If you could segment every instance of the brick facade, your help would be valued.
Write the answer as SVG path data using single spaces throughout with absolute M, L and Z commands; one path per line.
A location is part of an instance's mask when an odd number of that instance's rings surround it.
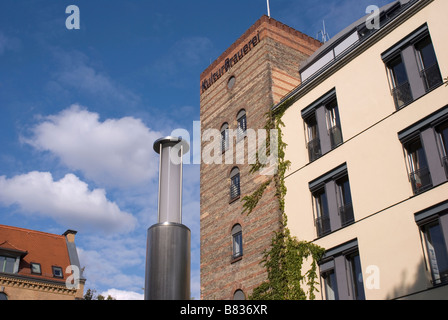
M 265 249 L 269 248 L 274 231 L 279 229 L 280 214 L 275 196 L 275 186 L 271 184 L 254 212 L 250 215 L 242 214 L 243 209 L 241 198 L 252 193 L 269 177 L 249 173 L 250 167 L 247 163 L 247 139 L 244 139 L 245 149 L 245 164 L 201 164 L 201 298 L 206 300 L 213 299 L 225 300 L 232 299 L 236 290 L 242 290 L 247 298 L 254 288 L 266 279 L 266 271 L 260 263 Z M 220 130 L 224 123 L 228 123 L 230 129 L 237 129 L 237 114 L 244 108 L 247 118 L 247 127 L 251 129 L 263 129 L 265 122 L 265 113 L 286 94 L 300 84 L 298 69 L 300 64 L 321 46 L 320 42 L 293 29 L 267 16 L 263 16 L 214 62 L 201 75 L 200 84 L 201 120 L 202 132 L 208 129 Z M 231 229 L 237 224 L 241 224 L 243 237 L 243 256 L 239 259 L 232 260 L 232 240 Z M 240 171 L 241 197 L 230 202 L 230 171 L 237 166 Z M 232 75 L 236 80 L 234 87 L 230 90 L 227 85 Z M 202 150 L 206 146 L 212 142 L 202 142 Z

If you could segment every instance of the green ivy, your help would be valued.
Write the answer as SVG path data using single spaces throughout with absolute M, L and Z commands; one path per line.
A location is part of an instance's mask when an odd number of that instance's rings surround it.
M 268 132 L 272 129 L 278 129 L 278 169 L 276 175 L 264 183 L 252 194 L 243 198 L 243 213 L 251 214 L 253 212 L 268 186 L 275 180 L 276 194 L 281 214 L 281 226 L 279 231 L 275 232 L 269 249 L 264 252 L 262 262 L 268 273 L 268 279 L 254 290 L 249 299 L 254 300 L 314 300 L 318 282 L 317 263 L 322 257 L 324 249 L 312 243 L 304 241 L 298 241 L 296 237 L 292 236 L 287 226 L 287 217 L 285 213 L 285 198 L 287 190 L 285 183 L 285 175 L 291 164 L 285 157 L 286 144 L 283 140 L 281 130 L 284 126 L 282 118 L 290 101 L 286 101 L 276 109 L 266 114 L 266 121 L 265 128 Z M 264 166 L 257 159 L 251 168 L 251 173 L 259 172 Z M 304 261 L 310 258 L 312 259 L 310 270 L 304 272 L 302 268 Z M 268 153 L 270 148 L 268 136 Z

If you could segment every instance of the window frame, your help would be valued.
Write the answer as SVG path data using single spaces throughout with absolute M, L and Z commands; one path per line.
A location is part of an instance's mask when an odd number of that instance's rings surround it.
M 424 258 L 426 270 L 428 273 L 430 283 L 433 287 L 441 285 L 448 285 L 448 201 L 445 201 L 415 214 L 415 220 L 419 230 Z M 434 226 L 439 225 L 442 238 L 442 242 L 443 248 L 442 248 L 445 261 L 445 267 L 443 279 L 437 278 L 435 273 L 433 262 L 435 258 L 431 258 L 431 252 L 428 243 L 428 239 L 426 229 L 431 226 Z M 435 255 L 436 263 L 437 261 L 437 255 Z
M 313 212 L 314 224 L 316 229 L 316 233 L 318 238 L 322 237 L 355 223 L 353 200 L 347 164 L 345 163 L 327 173 L 309 183 L 309 188 L 311 195 Z M 350 187 L 349 188 L 351 203 L 345 205 L 347 206 L 352 205 L 346 208 L 342 206 L 338 183 L 344 180 L 346 180 Z M 321 195 L 324 191 L 327 203 L 325 204 L 329 214 L 325 217 L 321 217 L 317 202 L 317 197 Z M 345 214 L 351 215 L 346 218 Z M 327 222 L 327 225 L 322 224 Z M 320 231 L 321 228 L 323 232 Z
M 406 157 L 406 162 L 408 167 L 409 173 L 409 177 L 414 195 L 417 195 L 431 189 L 433 185 L 426 152 L 420 134 L 416 134 L 411 137 L 403 145 L 405 151 Z M 417 144 L 419 145 L 418 149 L 413 150 Z
M 440 71 L 440 68 L 435 50 L 433 42 L 429 32 L 426 35 L 422 36 L 419 40 L 414 43 L 414 47 L 416 55 L 417 63 L 419 67 L 420 73 L 420 77 L 421 75 L 425 88 L 425 92 L 429 92 L 433 89 L 438 87 L 439 85 L 443 83 L 443 78 Z M 434 62 L 428 66 L 425 65 L 425 60 L 422 53 L 423 48 L 417 48 L 425 41 L 430 41 L 425 47 L 430 45 L 432 50 L 431 51 L 434 57 L 435 62 Z M 435 68 L 432 70 L 439 79 L 435 84 L 430 85 L 427 78 L 427 73 L 431 68 Z
M 428 25 L 425 23 L 386 51 L 381 56 L 386 68 L 390 89 L 395 105 L 396 110 L 400 110 L 431 91 L 443 85 L 443 81 L 441 74 L 437 56 L 429 30 Z M 426 83 L 425 76 L 425 69 L 422 69 L 422 64 L 419 58 L 419 54 L 417 46 L 423 41 L 429 39 L 433 49 L 436 62 L 432 67 L 437 66 L 436 71 L 440 79 L 433 85 L 429 87 Z M 400 57 L 404 68 L 408 82 L 397 84 L 393 75 L 391 63 Z
M 52 266 L 52 273 L 54 278 L 56 278 L 63 279 L 64 277 L 63 271 L 62 267 L 56 266 Z M 60 271 L 60 275 L 57 274 L 57 271 Z
M 308 150 L 309 161 L 312 162 L 320 158 L 322 155 L 319 133 L 319 127 L 317 121 L 316 116 L 313 112 L 313 114 L 304 119 L 307 134 L 306 135 L 307 148 Z
M 335 94 L 334 98 L 325 104 L 326 122 L 327 130 L 330 137 L 331 145 L 331 150 L 335 149 L 335 148 L 343 143 L 343 138 L 342 134 L 341 121 L 339 111 L 339 105 Z
M 239 224 L 235 224 L 232 228 L 231 234 L 232 236 L 232 261 L 234 262 L 242 258 L 244 253 L 243 248 L 243 233 L 242 226 Z M 239 250 L 236 249 L 238 248 Z
M 424 118 L 398 133 L 398 138 L 402 144 L 403 148 L 403 152 L 405 159 L 405 165 L 413 194 L 417 195 L 440 185 L 448 180 L 448 157 L 444 157 L 444 151 L 438 135 L 438 128 L 448 125 L 448 105 L 447 105 Z M 428 185 L 423 189 L 415 188 L 413 181 L 413 165 L 410 161 L 411 157 L 409 151 L 409 145 L 416 139 L 420 140 L 428 169 L 427 179 Z
M 230 146 L 230 130 L 229 125 L 228 123 L 224 123 L 221 127 L 221 152 L 222 154 L 229 150 Z
M 13 274 L 18 272 L 17 268 L 18 262 L 17 264 L 18 257 L 6 254 L 1 254 L 0 257 L 0 273 L 6 273 Z M 9 266 L 9 267 L 7 270 L 6 268 Z M 11 272 L 9 271 L 10 269 L 11 271 Z M 9 260 L 9 264 L 8 262 Z M 12 266 L 12 270 L 11 268 Z
M 245 109 L 243 109 L 238 112 L 236 120 L 237 120 L 237 135 L 236 133 L 237 138 L 237 142 L 238 142 L 243 139 L 247 134 L 247 114 Z
M 241 178 L 240 171 L 238 167 L 234 167 L 231 171 L 230 176 L 230 201 L 232 202 L 240 198 L 241 194 Z
M 41 265 L 40 263 L 30 262 L 30 266 L 31 274 L 36 275 L 42 275 L 42 270 Z M 39 270 L 38 272 L 33 271 L 33 266 L 38 266 Z
M 327 291 L 325 275 L 326 276 L 331 273 L 334 273 L 335 282 L 337 291 L 333 293 L 335 300 L 355 300 L 356 286 L 354 277 L 352 273 L 352 263 L 350 259 L 355 256 L 359 256 L 359 264 L 361 272 L 362 286 L 363 293 L 362 296 L 364 300 L 366 299 L 364 282 L 364 278 L 362 274 L 362 261 L 357 239 L 352 240 L 326 251 L 322 259 L 318 262 L 319 268 L 319 274 L 321 278 L 321 286 L 324 285 L 322 298 L 325 300 L 330 300 Z M 360 295 L 356 295 L 357 298 Z
M 336 92 L 336 88 L 333 88 L 314 102 L 304 109 L 302 110 L 301 114 L 304 124 L 306 147 L 308 151 L 309 162 L 313 162 L 344 143 L 341 121 L 339 105 Z
M 330 233 L 331 233 L 330 213 L 328 206 L 328 200 L 325 186 L 323 186 L 318 189 L 312 192 L 313 201 L 313 205 L 315 212 L 315 223 L 317 235 L 318 237 L 322 237 Z

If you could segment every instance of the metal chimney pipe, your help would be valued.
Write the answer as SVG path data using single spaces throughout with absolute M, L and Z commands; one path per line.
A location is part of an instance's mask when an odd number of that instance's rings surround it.
M 189 144 L 181 138 L 166 137 L 158 140 L 154 143 L 154 150 L 160 155 L 159 180 L 158 223 L 148 229 L 147 242 L 147 248 L 145 290 L 145 300 L 190 300 L 190 267 L 191 259 L 190 255 L 191 239 L 191 230 L 182 224 L 182 156 L 189 151 Z

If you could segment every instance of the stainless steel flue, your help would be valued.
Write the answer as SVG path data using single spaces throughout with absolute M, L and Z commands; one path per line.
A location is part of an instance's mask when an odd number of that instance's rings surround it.
M 147 242 L 146 272 L 145 287 L 145 300 L 190 300 L 190 267 L 191 259 L 190 255 L 191 239 L 190 229 L 182 224 L 182 173 L 183 167 L 182 158 L 189 150 L 189 144 L 180 138 L 166 137 L 155 141 L 154 150 L 160 155 L 159 180 L 158 223 L 148 229 Z

